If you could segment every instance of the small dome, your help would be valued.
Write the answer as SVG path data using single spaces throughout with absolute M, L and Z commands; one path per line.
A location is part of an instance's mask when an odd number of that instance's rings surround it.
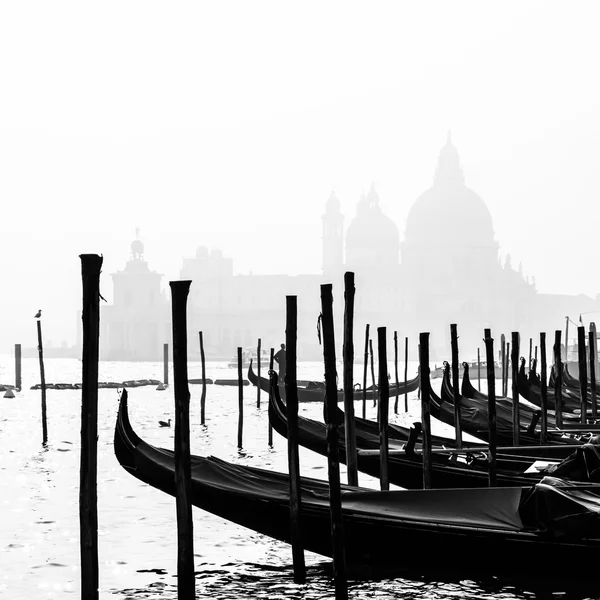
M 208 248 L 204 246 L 198 246 L 196 250 L 196 258 L 204 258 L 208 257 L 209 253 Z
M 144 245 L 141 240 L 137 239 L 132 242 L 130 247 L 131 251 L 134 256 L 140 257 L 143 255 L 144 251 Z
M 349 265 L 359 264 L 364 265 L 369 263 L 373 266 L 382 266 L 382 264 L 398 264 L 399 256 L 399 230 L 395 223 L 383 213 L 379 204 L 379 199 L 373 185 L 367 197 L 363 195 L 357 206 L 357 214 L 350 224 L 346 234 L 346 254 Z

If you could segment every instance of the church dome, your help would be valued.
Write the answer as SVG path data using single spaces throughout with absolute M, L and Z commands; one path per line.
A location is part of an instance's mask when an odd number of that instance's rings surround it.
M 452 144 L 449 134 L 447 142 L 440 153 L 433 186 L 418 198 L 410 210 L 407 218 L 404 244 L 409 245 L 446 245 L 495 248 L 499 245 L 495 242 L 492 217 L 484 201 L 473 191 L 466 186 L 457 150 Z
M 395 223 L 383 213 L 379 204 L 379 198 L 373 185 L 367 197 L 363 195 L 357 207 L 357 214 L 350 224 L 346 234 L 346 256 L 348 265 L 362 265 L 371 264 L 376 267 L 382 262 L 386 264 L 397 264 L 399 257 L 399 230 Z
M 131 244 L 130 248 L 132 253 L 134 257 L 140 257 L 143 255 L 144 251 L 144 245 L 141 240 L 137 239 L 135 239 Z

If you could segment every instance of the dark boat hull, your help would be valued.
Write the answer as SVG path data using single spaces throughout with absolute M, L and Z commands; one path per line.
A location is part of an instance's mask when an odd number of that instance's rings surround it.
M 422 570 L 424 557 L 431 556 L 432 549 L 443 560 L 431 562 L 443 565 L 444 570 L 468 567 L 471 573 L 521 574 L 528 570 L 531 558 L 535 557 L 536 564 L 554 564 L 577 573 L 578 577 L 594 573 L 600 557 L 600 539 L 574 540 L 568 543 L 542 537 L 521 519 L 521 507 L 530 489 L 521 487 L 383 492 L 342 486 L 343 531 L 347 565 L 363 568 L 401 572 L 411 569 Z M 199 508 L 277 540 L 290 543 L 289 480 L 287 475 L 229 463 L 213 458 L 192 457 L 191 502 Z M 127 396 L 124 392 L 115 429 L 114 448 L 118 461 L 132 475 L 151 486 L 175 496 L 175 468 L 173 452 L 151 446 L 139 438 L 132 429 L 127 412 Z M 327 557 L 332 555 L 330 514 L 327 482 L 308 478 L 301 478 L 301 520 L 302 544 L 305 549 Z
M 325 388 L 320 384 L 308 383 L 315 385 L 314 389 L 298 386 L 298 402 L 324 402 Z M 419 381 L 418 376 L 407 382 L 406 387 L 403 383 L 399 383 L 398 388 L 393 384 L 389 386 L 389 393 L 390 397 L 400 396 L 405 393 L 409 393 L 418 389 Z M 258 386 L 268 394 L 270 385 L 269 379 L 262 377 L 258 377 L 253 370 L 251 362 L 248 369 L 248 379 L 253 385 Z M 353 397 L 355 401 L 363 400 L 363 390 L 358 390 L 353 392 Z M 374 396 L 377 392 L 372 389 L 367 389 L 365 395 L 366 400 L 373 400 Z M 285 386 L 282 382 L 278 384 L 280 396 L 285 399 Z M 338 391 L 338 402 L 343 402 L 344 398 L 344 391 Z

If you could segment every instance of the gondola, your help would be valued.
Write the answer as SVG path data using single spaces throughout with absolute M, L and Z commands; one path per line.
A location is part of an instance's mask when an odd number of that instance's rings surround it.
M 562 478 L 572 473 L 579 479 L 586 476 L 573 460 L 556 465 L 549 462 L 561 458 L 546 458 L 539 449 L 536 455 L 544 461 L 535 469 L 536 449 L 532 447 L 530 456 L 520 450 L 516 453 L 506 452 L 500 453 L 497 458 L 497 486 L 530 485 L 539 480 L 546 474 L 558 472 Z M 465 454 L 457 460 L 452 460 L 450 454 L 433 453 L 432 458 L 431 486 L 437 488 L 485 486 L 488 481 L 489 466 L 486 453 L 468 447 L 467 443 Z M 395 452 L 389 455 L 388 468 L 389 480 L 392 484 L 409 489 L 422 488 L 423 478 L 422 455 L 415 451 L 417 428 L 403 440 L 400 431 L 389 426 L 389 449 Z M 326 433 L 326 424 L 298 415 L 298 444 L 323 456 L 327 456 Z M 372 430 L 378 425 L 370 422 L 366 428 L 362 419 L 355 419 L 356 446 L 360 450 L 378 450 L 380 446 L 379 432 Z M 283 437 L 287 439 L 287 408 L 275 390 L 269 402 L 269 418 L 273 429 Z M 363 454 L 359 452 L 357 460 L 358 470 L 374 477 L 380 477 L 380 454 Z M 346 462 L 346 450 L 343 413 L 338 410 L 338 445 L 340 462 Z M 446 448 L 453 445 L 452 439 L 441 443 L 434 438 L 431 443 Z M 574 455 L 574 449 L 562 448 L 566 456 Z
M 298 402 L 323 402 L 325 394 L 325 388 L 323 382 L 308 382 L 306 386 L 298 386 Z M 397 389 L 395 384 L 389 385 L 390 393 L 390 397 L 394 397 L 417 390 L 419 385 L 419 378 L 418 375 L 414 378 L 407 381 L 405 387 L 404 382 L 399 383 Z M 254 372 L 251 360 L 248 369 L 248 379 L 253 385 L 258 386 L 267 393 L 269 392 L 269 379 L 262 377 L 259 378 Z M 363 400 L 363 390 L 354 389 L 353 395 L 354 401 Z M 372 387 L 366 390 L 366 399 L 372 400 L 375 392 Z M 280 396 L 285 399 L 285 388 L 284 383 L 278 383 Z M 343 403 L 344 394 L 343 390 L 338 390 L 338 401 Z
M 489 420 L 487 403 L 472 399 L 465 398 L 461 396 L 461 422 L 462 430 L 487 442 L 489 438 Z M 446 424 L 454 426 L 454 412 L 453 395 L 448 372 L 442 381 L 441 398 L 430 389 L 430 406 L 431 414 Z M 592 435 L 566 435 L 548 430 L 547 435 L 547 443 L 553 450 L 544 450 L 542 455 L 551 456 L 556 459 L 562 459 L 569 455 L 571 451 L 567 445 L 584 444 Z M 513 446 L 512 408 L 499 402 L 496 406 L 496 432 L 497 446 Z M 520 421 L 519 434 L 519 445 L 524 446 L 532 446 L 532 452 L 541 453 L 535 447 L 540 445 L 540 437 L 536 427 L 540 415 L 533 414 L 530 421 Z
M 541 392 L 539 386 L 529 379 L 525 372 L 525 359 L 521 358 L 518 374 L 518 388 L 519 394 L 532 403 L 541 407 Z M 580 410 L 580 402 L 578 397 L 567 389 L 563 386 L 561 390 L 563 416 L 567 413 L 573 413 Z M 549 409 L 556 410 L 556 394 L 553 387 L 548 386 L 547 395 L 547 404 Z
M 341 494 L 346 563 L 351 567 L 404 571 L 423 568 L 423 557 L 430 556 L 433 548 L 446 569 L 469 567 L 475 573 L 522 574 L 534 556 L 537 564 L 557 564 L 564 572 L 577 573 L 577 577 L 596 576 L 595 569 L 600 558 L 600 486 L 578 484 L 547 476 L 537 485 L 516 487 L 437 490 L 412 490 L 381 492 L 342 485 Z M 196 507 L 270 537 L 290 544 L 289 477 L 285 474 L 227 462 L 214 457 L 192 456 L 190 500 Z M 173 451 L 155 447 L 143 441 L 134 431 L 128 418 L 127 393 L 125 389 L 121 397 L 114 438 L 115 455 L 124 469 L 139 480 L 170 495 L 175 495 L 175 464 Z M 328 482 L 302 476 L 301 483 L 302 548 L 327 557 L 332 555 Z

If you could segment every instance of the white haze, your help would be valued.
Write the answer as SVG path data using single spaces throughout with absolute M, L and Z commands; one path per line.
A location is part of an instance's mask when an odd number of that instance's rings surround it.
M 0 170 L 1 347 L 35 344 L 34 311 L 43 308 L 45 339 L 73 343 L 81 304 L 80 252 L 104 254 L 103 296 L 112 301 L 111 272 L 123 268 L 138 225 L 151 268 L 165 274 L 163 285 L 178 277 L 182 259 L 201 245 L 221 248 L 239 273 L 319 273 L 321 266 L 321 215 L 332 188 L 337 192 L 348 225 L 361 193 L 375 183 L 384 212 L 394 219 L 403 235 L 405 216 L 416 197 L 431 185 L 438 153 L 449 130 L 460 154 L 467 183 L 489 206 L 502 255 L 511 254 L 515 266 L 522 260 L 525 275 L 535 275 L 539 292 L 597 294 L 600 290 L 597 238 L 600 186 L 600 83 L 597 75 L 600 5 L 595 2 L 335 2 L 5 2 L 0 5 Z

